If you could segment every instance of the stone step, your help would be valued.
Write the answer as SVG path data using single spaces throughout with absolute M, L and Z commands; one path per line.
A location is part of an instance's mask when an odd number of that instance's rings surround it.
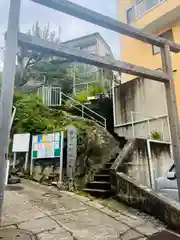
M 101 169 L 99 173 L 102 174 L 110 174 L 110 169 L 108 168 L 103 168 L 105 169 Z
M 110 182 L 102 181 L 92 181 L 94 182 L 90 182 L 87 184 L 87 188 L 96 189 L 110 190 L 111 188 L 111 183 Z
M 110 180 L 110 175 L 108 174 L 97 174 L 94 176 L 94 180 L 97 181 L 105 181 L 109 182 Z
M 98 189 L 96 189 L 86 188 L 82 190 L 85 192 L 86 192 L 95 197 L 102 198 L 106 198 L 110 196 L 111 195 L 111 191 L 110 190 Z
M 110 169 L 112 165 L 112 164 L 113 163 L 109 162 L 105 164 L 105 168 Z
M 8 184 L 16 184 L 21 182 L 21 179 L 20 178 L 10 177 L 12 178 L 8 178 Z

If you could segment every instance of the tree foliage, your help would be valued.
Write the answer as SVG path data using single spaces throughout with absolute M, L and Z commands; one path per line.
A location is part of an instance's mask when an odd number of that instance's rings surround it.
M 32 134 L 34 134 L 53 130 L 56 126 L 56 121 L 52 118 L 52 114 L 51 113 L 45 105 L 43 104 L 41 99 L 36 95 L 32 94 L 33 95 L 28 95 L 16 94 L 14 98 L 14 104 L 17 110 L 14 121 L 12 132 L 14 133 L 18 132 L 19 133 L 28 132 Z
M 56 65 L 53 65 L 52 62 L 53 56 L 48 56 L 41 52 L 33 51 L 35 50 L 21 48 L 21 50 L 19 54 L 18 55 L 18 62 L 21 67 L 17 73 L 16 78 L 15 85 L 18 86 L 22 86 L 28 82 L 28 80 L 33 79 L 43 80 L 44 78 L 43 76 L 45 72 L 47 78 L 46 78 L 49 84 L 50 83 L 59 84 L 63 87 L 69 91 L 70 83 L 71 79 L 68 78 L 69 76 L 67 71 L 66 68 L 63 69 Z M 35 36 L 41 39 L 47 40 L 56 43 L 60 43 L 60 27 L 58 28 L 58 32 L 51 30 L 50 25 L 50 24 L 44 27 L 45 28 L 40 27 L 38 20 L 35 24 L 33 24 L 32 28 L 28 30 L 28 34 L 32 36 Z M 60 83 L 61 78 L 62 79 L 61 85 Z M 71 84 L 72 86 L 72 81 Z
M 33 135 L 51 132 L 58 132 L 64 130 L 70 123 L 76 126 L 78 130 L 78 137 L 79 145 L 83 144 L 82 143 L 82 137 L 85 141 L 85 133 L 87 130 L 88 126 L 92 126 L 92 122 L 88 120 L 78 120 L 66 112 L 62 111 L 63 110 L 50 109 L 45 105 L 42 102 L 41 98 L 34 94 L 27 95 L 23 94 L 16 93 L 14 96 L 14 105 L 17 109 L 11 133 L 12 135 L 16 133 L 29 133 Z
M 40 26 L 38 21 L 36 21 L 36 23 L 32 25 L 32 28 L 28 29 L 28 32 L 27 33 L 32 36 L 35 36 L 41 39 L 47 40 L 55 43 L 60 43 L 61 28 L 59 25 L 58 30 L 59 31 L 51 30 L 51 27 L 49 23 L 48 24 L 48 25 L 43 28 Z

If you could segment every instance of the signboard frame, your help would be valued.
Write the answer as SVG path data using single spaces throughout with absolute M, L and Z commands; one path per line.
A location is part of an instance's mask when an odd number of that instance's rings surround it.
M 16 154 L 19 153 L 26 153 L 25 157 L 25 161 L 24 170 L 27 171 L 28 163 L 29 149 L 30 141 L 30 137 L 31 137 L 30 133 L 23 133 L 19 134 L 14 134 L 13 137 L 13 144 L 12 148 L 13 156 L 13 168 L 15 168 L 16 164 Z M 26 145 L 23 145 L 24 144 Z
M 60 133 L 59 131 L 60 141 L 60 156 L 58 156 L 60 161 L 59 179 L 59 183 L 62 183 L 62 178 L 63 162 L 63 156 L 64 140 L 64 133 L 62 130 Z M 43 135 L 45 136 L 49 134 L 56 134 L 54 133 L 49 133 L 40 135 L 32 136 L 32 142 L 31 157 L 30 170 L 30 174 L 32 177 L 33 173 L 34 165 L 34 161 L 35 161 L 40 158 L 37 158 L 39 157 L 35 158 L 33 156 L 33 139 L 34 137 L 43 136 Z M 51 158 L 55 158 L 56 156 L 52 157 L 44 157 L 44 158 L 42 157 L 41 159 Z

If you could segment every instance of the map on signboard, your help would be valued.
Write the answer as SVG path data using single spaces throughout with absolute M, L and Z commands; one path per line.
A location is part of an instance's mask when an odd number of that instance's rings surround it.
M 49 158 L 60 157 L 61 153 L 61 134 L 59 133 L 50 133 L 52 134 L 47 134 L 35 136 L 33 136 L 32 143 L 32 155 L 33 159 L 42 158 Z

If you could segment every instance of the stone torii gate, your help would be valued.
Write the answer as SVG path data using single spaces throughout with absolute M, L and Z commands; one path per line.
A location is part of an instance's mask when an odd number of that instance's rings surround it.
M 66 0 L 30 0 L 34 2 L 81 19 L 89 22 L 128 36 L 161 48 L 161 53 L 163 68 L 164 72 L 155 71 L 120 61 L 112 60 L 83 52 L 83 51 L 72 49 L 61 44 L 56 44 L 30 36 L 18 32 L 21 0 L 10 0 L 10 9 L 8 27 L 6 38 L 6 46 L 4 62 L 3 77 L 1 101 L 0 108 L 1 112 L 0 119 L 0 195 L 0 215 L 2 210 L 3 195 L 4 189 L 4 175 L 5 161 L 7 158 L 8 148 L 9 128 L 10 122 L 14 87 L 14 83 L 16 64 L 16 55 L 18 43 L 47 53 L 53 55 L 64 57 L 69 59 L 94 65 L 99 67 L 117 71 L 137 76 L 142 77 L 161 82 L 165 84 L 167 104 L 171 134 L 173 154 L 176 167 L 176 173 L 178 185 L 178 189 L 180 190 L 180 142 L 179 135 L 180 133 L 175 91 L 172 69 L 170 52 L 180 53 L 180 45 L 159 37 L 147 34 L 133 27 L 88 9 Z

